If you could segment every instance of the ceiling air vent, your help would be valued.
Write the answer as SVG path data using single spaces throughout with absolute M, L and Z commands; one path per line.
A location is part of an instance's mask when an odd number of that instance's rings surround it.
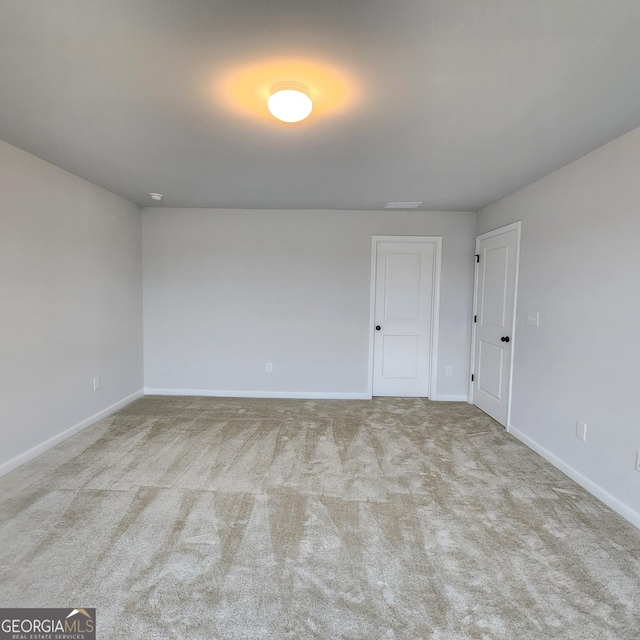
M 424 203 L 422 202 L 416 202 L 399 201 L 395 202 L 386 202 L 384 209 L 415 209 Z

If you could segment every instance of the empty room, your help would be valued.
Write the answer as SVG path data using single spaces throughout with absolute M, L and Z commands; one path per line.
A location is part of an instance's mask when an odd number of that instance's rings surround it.
M 640 6 L 637 0 L 323 0 L 58 0 L 0 0 L 0 638 L 234 640 L 238 639 L 631 640 L 640 635 L 640 420 L 637 406 L 640 298 Z

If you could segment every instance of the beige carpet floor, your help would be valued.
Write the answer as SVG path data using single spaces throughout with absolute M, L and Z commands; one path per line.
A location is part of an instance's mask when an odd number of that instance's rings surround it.
M 191 640 L 274 639 L 509 639 L 636 639 L 640 637 L 640 532 L 508 434 L 478 409 L 463 403 L 433 403 L 423 400 L 324 401 L 145 397 L 0 479 L 0 607 L 97 607 L 98 639 L 183 639 Z

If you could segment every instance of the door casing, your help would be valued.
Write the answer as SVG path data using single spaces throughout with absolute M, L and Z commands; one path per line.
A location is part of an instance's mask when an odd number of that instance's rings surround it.
M 383 242 L 406 243 L 429 243 L 434 245 L 434 264 L 432 298 L 432 310 L 429 355 L 429 370 L 428 397 L 436 401 L 437 377 L 438 345 L 440 305 L 442 247 L 442 236 L 372 236 L 371 278 L 370 309 L 369 322 L 370 326 L 368 376 L 368 395 L 373 398 L 373 380 L 375 324 L 376 283 L 377 263 L 377 244 Z

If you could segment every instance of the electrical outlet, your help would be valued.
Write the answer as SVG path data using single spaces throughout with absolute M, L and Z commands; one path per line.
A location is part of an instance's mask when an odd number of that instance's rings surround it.
M 100 378 L 101 377 L 97 376 L 93 378 L 93 390 L 96 391 L 99 389 L 100 389 Z
M 586 441 L 587 437 L 587 427 L 586 423 L 583 423 L 577 420 L 576 425 L 576 437 L 584 441 Z
M 272 367 L 272 363 L 268 362 L 267 364 L 266 362 L 266 371 L 267 373 L 271 373 L 273 369 Z
M 445 371 L 445 375 L 448 376 L 452 376 L 453 372 L 453 370 L 452 366 L 446 366 Z

